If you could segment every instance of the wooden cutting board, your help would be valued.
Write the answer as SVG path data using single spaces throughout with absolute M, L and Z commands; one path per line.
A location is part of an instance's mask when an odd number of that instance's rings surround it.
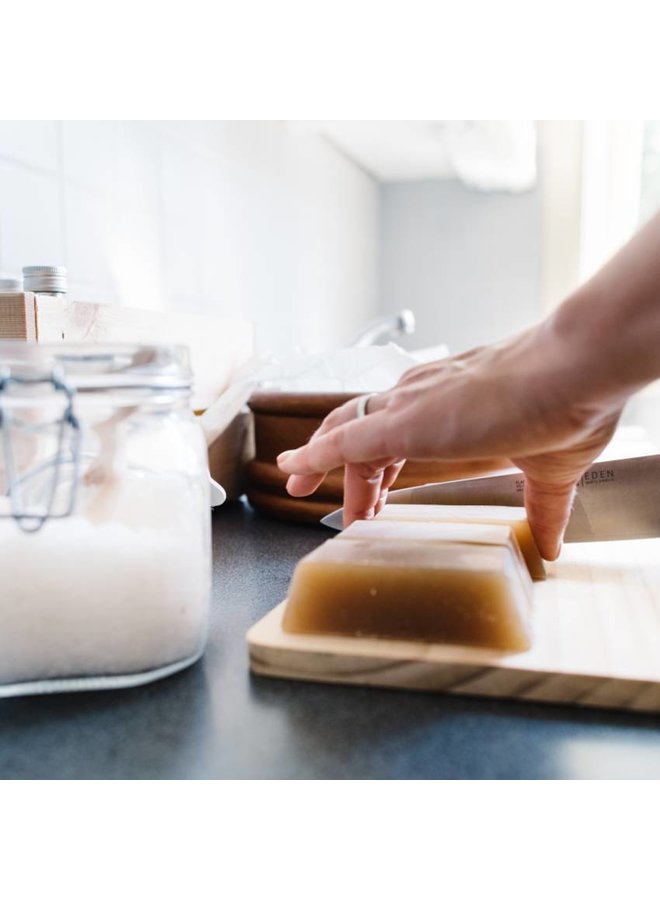
M 291 635 L 280 629 L 285 600 L 248 631 L 251 670 L 257 674 L 281 678 L 434 691 L 660 713 L 660 539 L 649 540 L 565 545 L 559 562 L 548 565 L 548 580 L 535 584 L 534 640 L 532 649 L 524 653 L 510 654 L 464 647 L 378 639 Z

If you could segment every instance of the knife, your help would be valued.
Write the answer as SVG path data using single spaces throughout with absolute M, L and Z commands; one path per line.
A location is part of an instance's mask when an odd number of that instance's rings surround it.
M 566 542 L 606 541 L 660 537 L 660 455 L 646 456 L 594 462 L 578 481 L 576 497 L 564 538 Z M 524 477 L 520 471 L 512 473 L 429 484 L 392 491 L 388 494 L 387 503 L 469 505 L 524 506 Z M 321 518 L 322 523 L 336 530 L 343 530 L 343 508 Z

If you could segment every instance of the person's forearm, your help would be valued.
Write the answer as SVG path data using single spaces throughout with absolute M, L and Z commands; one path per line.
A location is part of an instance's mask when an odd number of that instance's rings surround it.
M 589 281 L 568 298 L 544 324 L 563 356 L 567 376 L 573 380 L 573 388 L 585 398 L 624 397 L 660 376 L 660 214 L 658 214 Z

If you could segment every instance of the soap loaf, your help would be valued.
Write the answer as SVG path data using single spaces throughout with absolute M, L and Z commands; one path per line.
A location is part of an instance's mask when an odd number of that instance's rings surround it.
M 508 529 L 484 529 L 474 525 L 472 538 L 461 542 L 429 537 L 416 538 L 404 536 L 397 540 L 345 536 L 326 542 L 300 561 L 295 570 L 282 626 L 287 632 L 342 635 L 463 644 L 509 651 L 522 651 L 529 648 L 531 641 L 531 581 Z

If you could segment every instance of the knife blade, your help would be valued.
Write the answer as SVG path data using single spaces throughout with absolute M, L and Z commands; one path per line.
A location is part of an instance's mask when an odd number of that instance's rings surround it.
M 606 541 L 660 537 L 660 454 L 594 462 L 577 483 L 577 490 L 573 508 L 564 538 L 566 542 Z M 388 495 L 387 503 L 416 503 L 423 504 L 524 506 L 524 475 L 517 471 L 511 473 L 424 485 L 392 491 Z M 343 508 L 321 518 L 323 524 L 336 530 L 343 530 Z

